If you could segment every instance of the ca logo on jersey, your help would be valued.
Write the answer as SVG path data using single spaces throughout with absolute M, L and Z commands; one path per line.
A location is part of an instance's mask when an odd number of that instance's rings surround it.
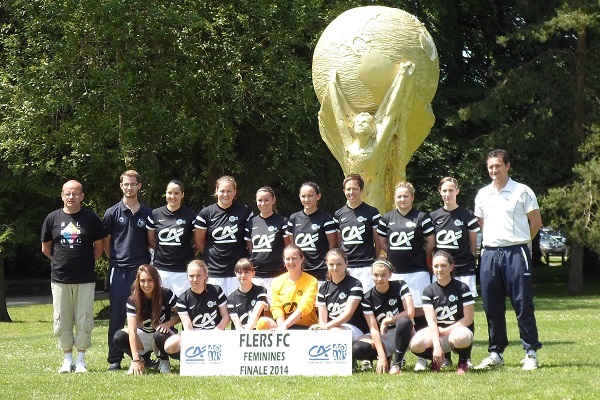
M 275 241 L 275 233 L 270 235 L 257 235 L 252 238 L 252 252 L 260 253 L 263 252 L 271 252 L 272 248 L 271 244 Z
M 158 234 L 159 244 L 166 246 L 181 246 L 180 236 L 182 236 L 184 232 L 184 228 L 165 228 L 160 230 Z
M 316 252 L 317 249 L 316 244 L 319 236 L 318 233 L 314 234 L 309 234 L 299 233 L 295 238 L 295 244 L 300 247 L 302 251 L 307 252 Z
M 393 311 L 387 311 L 386 313 L 382 313 L 377 316 L 377 319 L 378 325 L 382 325 L 381 324 L 384 318 L 390 317 L 390 318 L 394 316 L 397 311 L 397 309 Z
M 214 327 L 216 325 L 215 322 L 217 315 L 217 310 L 214 311 L 210 313 L 206 313 L 199 315 L 192 321 L 193 325 L 195 328 L 206 329 Z
M 438 315 L 437 319 L 441 321 L 442 320 L 449 321 L 453 321 L 455 320 L 454 315 L 457 311 L 457 305 L 454 305 L 450 307 L 447 306 L 441 307 L 436 308 L 436 314 Z
M 223 227 L 216 228 L 212 233 L 215 243 L 236 243 L 237 241 L 235 235 L 238 231 L 237 224 L 232 227 L 227 226 Z
M 412 250 L 411 240 L 414 239 L 414 231 L 407 232 L 409 233 L 403 232 L 395 232 L 390 235 L 389 240 L 389 248 L 392 250 Z
M 458 241 L 462 238 L 462 231 L 457 232 L 450 230 L 440 230 L 436 235 L 436 240 L 438 248 L 451 249 L 458 249 L 459 245 Z
M 342 231 L 342 239 L 345 244 L 362 244 L 363 242 L 362 234 L 366 233 L 365 232 L 365 225 L 359 226 L 351 226 L 345 227 Z
M 290 303 L 284 303 L 283 308 L 284 313 L 286 318 L 288 317 L 297 309 L 298 305 L 296 302 L 292 302 Z
M 332 319 L 342 314 L 345 308 L 346 303 L 340 304 L 338 303 L 328 304 L 327 309 L 328 309 L 330 318 Z

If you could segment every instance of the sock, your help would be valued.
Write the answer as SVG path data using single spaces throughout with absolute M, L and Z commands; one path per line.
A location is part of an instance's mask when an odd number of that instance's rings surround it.
M 393 360 L 393 364 L 400 364 L 403 359 L 406 352 L 410 343 L 413 327 L 412 321 L 405 317 L 400 317 L 396 323 L 395 344 L 395 352 Z
M 526 354 L 528 355 L 526 356 L 531 356 L 529 355 L 536 357 L 536 351 L 534 350 L 528 350 Z
M 459 360 L 460 361 L 465 361 L 471 358 L 471 353 L 473 345 L 474 344 L 470 344 L 468 347 L 464 348 L 455 348 L 456 353 L 458 354 Z
M 86 353 L 82 351 L 78 351 L 76 361 L 76 363 L 84 363 L 85 354 Z
M 72 352 L 67 352 L 69 353 L 64 353 L 64 361 L 66 361 L 70 363 L 74 362 L 73 361 L 72 356 Z
M 445 359 L 450 361 L 451 363 L 452 359 L 452 352 L 446 352 L 448 353 L 444 353 Z
M 432 360 L 433 358 L 433 348 L 429 348 L 424 351 L 425 352 L 419 353 L 415 353 L 416 356 L 419 357 L 429 360 Z

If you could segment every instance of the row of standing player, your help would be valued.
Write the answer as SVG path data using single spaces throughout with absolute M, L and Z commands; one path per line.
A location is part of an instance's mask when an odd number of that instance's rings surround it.
M 278 214 L 275 207 L 276 198 L 272 188 L 261 187 L 255 197 L 260 214 L 254 215 L 248 206 L 235 202 L 236 184 L 232 177 L 224 176 L 217 181 L 215 196 L 218 202 L 205 208 L 197 215 L 181 203 L 184 195 L 182 184 L 176 181 L 169 182 L 166 193 L 167 205 L 153 210 L 146 223 L 149 244 L 154 250 L 153 265 L 159 269 L 164 285 L 179 294 L 189 287 L 184 268 L 200 251 L 210 270 L 210 283 L 217 284 L 228 294 L 237 287 L 233 269 L 238 260 L 249 255 L 256 268 L 255 282 L 269 287 L 272 279 L 284 272 L 281 255 L 285 245 L 292 243 L 300 247 L 306 257 L 305 270 L 320 281 L 325 281 L 326 271 L 324 256 L 329 249 L 340 246 L 348 255 L 351 274 L 361 280 L 366 290 L 373 286 L 370 267 L 383 249 L 401 278 L 409 274 L 407 281 L 414 290 L 418 305 L 419 293 L 430 280 L 427 259 L 436 247 L 448 251 L 455 259 L 458 275 L 474 290 L 476 237 L 479 226 L 473 212 L 457 205 L 458 183 L 454 178 L 445 178 L 440 182 L 439 191 L 444 202 L 443 207 L 429 214 L 413 209 L 414 189 L 410 183 L 402 182 L 395 188 L 395 209 L 381 216 L 378 210 L 362 201 L 364 183 L 360 175 L 352 174 L 345 179 L 343 185 L 348 203 L 332 216 L 317 207 L 321 195 L 318 185 L 309 181 L 299 188 L 303 210 L 293 214 L 288 219 Z
M 345 252 L 337 247 L 326 254 L 327 278 L 317 291 L 318 281 L 302 269 L 305 258 L 298 246 L 288 245 L 282 254 L 287 272 L 274 280 L 269 295 L 266 288 L 252 283 L 255 272 L 251 261 L 243 258 L 236 263 L 235 274 L 240 286 L 227 297 L 219 286 L 208 284 L 208 269 L 202 260 L 194 260 L 187 266 L 187 276 L 191 287 L 177 298 L 169 288 L 161 288 L 157 270 L 148 264 L 139 267 L 127 305 L 128 327 L 115 333 L 114 344 L 133 359 L 128 374 L 138 375 L 143 373 L 146 365 L 150 365 L 150 353 L 156 348 L 160 360 L 158 367 L 161 373 L 170 373 L 169 356 L 178 359 L 181 346 L 181 338 L 173 327 L 180 322 L 186 330 L 225 330 L 231 319 L 234 330 L 273 329 L 349 330 L 352 334 L 354 367 L 357 359 L 368 361 L 378 360 L 376 370 L 380 374 L 388 371 L 388 360 L 392 360 L 389 374 L 399 374 L 405 364 L 404 356 L 408 348 L 417 355 L 432 360 L 431 370 L 439 371 L 445 359 L 444 352 L 454 351 L 459 355 L 458 374 L 467 372 L 473 340 L 474 299 L 468 285 L 453 279 L 454 260 L 447 252 L 439 251 L 433 257 L 433 271 L 438 280 L 424 289 L 422 298 L 428 326 L 416 331 L 411 320 L 414 315 L 414 305 L 408 285 L 403 281 L 391 281 L 393 267 L 386 259 L 376 260 L 371 267 L 374 287 L 363 294 L 361 281 L 348 275 L 348 262 Z M 264 316 L 264 311 L 270 309 L 272 317 Z M 315 313 L 315 300 L 319 311 Z

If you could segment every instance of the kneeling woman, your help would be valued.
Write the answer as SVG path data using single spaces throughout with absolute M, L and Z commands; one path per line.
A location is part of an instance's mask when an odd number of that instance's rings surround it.
M 410 344 L 411 351 L 418 356 L 432 361 L 430 369 L 438 372 L 445 359 L 444 353 L 452 351 L 458 354 L 459 359 L 457 373 L 462 374 L 467 373 L 473 342 L 474 297 L 468 285 L 453 278 L 453 271 L 454 267 L 452 257 L 446 251 L 437 251 L 432 258 L 433 273 L 437 277 L 437 281 L 425 288 L 422 296 L 424 313 L 429 327 L 417 331 Z
M 150 359 L 150 354 L 154 347 L 158 348 L 159 368 L 161 373 L 170 373 L 170 364 L 164 348 L 165 341 L 176 332 L 173 328 L 180 320 L 176 312 L 176 297 L 170 289 L 161 287 L 161 279 L 156 269 L 152 266 L 144 264 L 139 267 L 132 287 L 132 292 L 126 304 L 128 327 L 116 332 L 113 340 L 116 346 L 132 358 L 132 362 L 128 374 L 139 375 L 143 374 L 145 365 Z
M 273 280 L 271 291 L 272 300 L 271 307 L 271 312 L 274 320 L 273 327 L 284 330 L 291 329 L 307 329 L 318 322 L 317 315 L 314 308 L 315 304 L 318 284 L 317 279 L 302 270 L 305 259 L 303 252 L 297 245 L 292 244 L 285 247 L 283 254 L 283 259 L 287 272 L 279 276 Z
M 394 271 L 390 262 L 384 259 L 377 259 L 372 266 L 372 274 L 375 286 L 366 293 L 361 304 L 369 327 L 370 333 L 360 338 L 353 345 L 353 358 L 359 360 L 377 360 L 376 373 L 385 373 L 388 369 L 388 356 L 393 355 L 392 365 L 389 370 L 389 374 L 400 374 L 404 361 L 404 356 L 408 348 L 413 331 L 412 319 L 415 311 L 409 287 L 403 280 L 389 281 Z
M 332 329 L 347 330 L 352 331 L 352 343 L 369 331 L 362 310 L 361 303 L 363 296 L 362 284 L 359 280 L 349 275 L 348 270 L 348 261 L 346 253 L 341 248 L 333 248 L 327 253 L 325 260 L 328 270 L 327 281 L 320 288 L 317 297 L 317 302 L 319 323 L 310 327 L 311 330 L 328 330 Z
M 227 300 L 225 294 L 220 286 L 208 284 L 208 266 L 201 260 L 192 260 L 187 267 L 187 276 L 191 287 L 182 294 L 177 301 L 177 310 L 184 330 L 225 330 L 230 322 L 230 319 L 227 308 Z M 181 334 L 177 334 L 169 338 L 165 344 L 165 348 L 166 352 L 178 359 L 181 345 Z

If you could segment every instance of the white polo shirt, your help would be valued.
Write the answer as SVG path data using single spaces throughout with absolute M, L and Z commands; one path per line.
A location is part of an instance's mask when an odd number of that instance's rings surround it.
M 531 240 L 529 223 L 527 213 L 540 208 L 535 195 L 528 186 L 516 182 L 509 178 L 508 184 L 498 192 L 492 184 L 480 189 L 475 199 L 475 215 L 484 220 L 483 233 L 483 246 L 494 247 L 502 247 L 529 243 Z

